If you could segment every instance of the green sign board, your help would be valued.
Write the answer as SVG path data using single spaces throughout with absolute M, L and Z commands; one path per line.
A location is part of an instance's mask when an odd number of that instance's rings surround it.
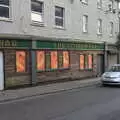
M 0 48 L 30 48 L 31 46 L 31 41 L 29 40 L 0 40 Z
M 37 41 L 36 43 L 36 47 L 39 49 L 60 49 L 75 50 L 104 50 L 104 44 L 92 43 L 86 43 L 72 42 L 58 42 L 44 41 Z

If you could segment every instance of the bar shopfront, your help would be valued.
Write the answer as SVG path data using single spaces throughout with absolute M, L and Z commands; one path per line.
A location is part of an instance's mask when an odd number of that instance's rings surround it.
M 4 55 L 4 82 L 5 88 L 20 86 L 29 85 L 40 83 L 51 82 L 56 81 L 62 81 L 66 80 L 77 79 L 85 77 L 90 77 L 95 76 L 96 72 L 95 73 L 96 68 L 95 68 L 97 56 L 97 54 L 103 54 L 104 48 L 104 44 L 92 43 L 69 42 L 59 41 L 50 41 L 35 40 L 37 41 L 27 40 L 14 40 L 9 39 L 5 40 L 0 40 L 0 48 Z M 32 45 L 33 43 L 34 42 L 34 45 Z

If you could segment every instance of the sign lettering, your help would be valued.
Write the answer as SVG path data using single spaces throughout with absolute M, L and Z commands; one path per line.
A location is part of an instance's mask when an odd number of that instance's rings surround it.
M 0 40 L 0 48 L 12 48 L 16 47 L 16 41 L 14 40 Z

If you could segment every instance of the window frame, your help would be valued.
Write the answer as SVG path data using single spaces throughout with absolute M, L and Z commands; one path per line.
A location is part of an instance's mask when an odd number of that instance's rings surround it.
M 102 9 L 102 0 L 97 0 L 97 7 L 98 9 Z
M 9 21 L 7 22 L 12 21 L 12 7 L 11 0 L 9 0 L 9 5 L 0 4 L 0 7 L 4 7 L 9 8 L 9 17 L 1 17 L 0 15 L 0 21 Z
M 44 1 L 39 0 L 35 0 L 37 1 L 35 2 L 42 3 L 42 12 L 40 12 L 32 11 L 32 0 L 31 1 L 31 19 L 32 23 L 37 23 L 43 25 L 44 23 Z M 39 22 L 41 21 L 33 20 L 32 17 L 32 13 L 35 14 L 39 15 L 39 17 L 40 15 L 43 21 Z
M 55 22 L 55 23 L 54 23 L 56 28 L 61 28 L 61 29 L 65 28 L 65 9 L 66 8 L 62 7 L 56 5 L 55 7 L 55 11 L 56 13 L 56 8 L 61 8 L 63 12 L 63 17 L 57 16 L 55 14 L 55 20 L 54 18 Z M 62 20 L 63 24 L 63 26 L 60 26 L 56 25 L 56 17 L 57 18 L 61 20 Z
M 102 19 L 99 18 L 97 21 L 97 33 L 98 35 L 102 35 L 102 21 L 103 23 Z M 99 22 L 99 23 L 98 24 L 98 22 Z
M 82 22 L 82 29 L 83 33 L 88 33 L 88 15 L 83 15 Z
M 114 28 L 114 23 L 112 21 L 108 24 L 110 24 L 110 36 L 113 36 Z

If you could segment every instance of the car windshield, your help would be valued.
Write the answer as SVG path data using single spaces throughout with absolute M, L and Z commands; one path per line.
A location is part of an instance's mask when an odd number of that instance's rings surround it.
M 120 66 L 112 66 L 109 70 L 109 72 L 120 72 Z

